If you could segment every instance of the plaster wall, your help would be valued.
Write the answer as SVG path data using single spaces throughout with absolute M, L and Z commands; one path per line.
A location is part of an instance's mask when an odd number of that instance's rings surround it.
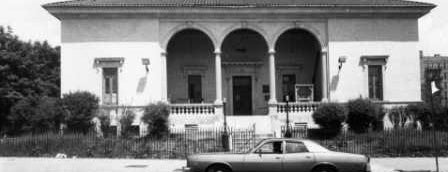
M 389 56 L 388 61 L 383 70 L 383 80 L 384 100 L 389 101 L 420 101 L 420 77 L 419 58 L 417 46 L 418 40 L 418 33 L 417 20 L 413 19 L 332 19 L 328 21 L 329 39 L 329 74 L 330 96 L 331 100 L 343 102 L 353 98 L 364 97 L 368 97 L 368 68 L 360 63 L 361 56 L 369 56 L 382 55 Z M 343 56 L 347 58 L 340 71 L 338 69 L 338 59 Z
M 61 73 L 61 92 L 66 93 L 81 90 L 91 92 L 102 98 L 102 69 L 94 66 L 94 58 L 119 57 L 124 58 L 124 62 L 122 66 L 118 71 L 118 98 L 119 96 L 118 104 L 123 105 L 145 105 L 150 102 L 154 101 L 161 100 L 161 76 L 160 74 L 162 69 L 160 65 L 161 61 L 160 55 L 161 51 L 158 41 L 158 20 L 129 19 L 100 19 L 91 18 L 87 19 L 72 19 L 62 20 Z M 150 58 L 149 72 L 147 72 L 141 60 L 143 58 Z

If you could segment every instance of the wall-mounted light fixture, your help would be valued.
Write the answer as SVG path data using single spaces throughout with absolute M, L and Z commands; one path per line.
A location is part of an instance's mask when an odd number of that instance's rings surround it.
M 149 70 L 148 66 L 150 65 L 150 61 L 149 58 L 142 58 L 142 64 L 145 65 L 146 72 L 150 71 Z
M 345 56 L 340 56 L 338 60 L 339 65 L 338 68 L 340 71 L 344 62 L 345 63 L 347 59 L 347 57 Z

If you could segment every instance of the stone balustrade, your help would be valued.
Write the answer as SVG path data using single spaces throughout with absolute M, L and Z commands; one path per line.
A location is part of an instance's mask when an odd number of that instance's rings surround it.
M 212 115 L 215 113 L 215 109 L 214 104 L 206 104 L 200 103 L 202 104 L 170 104 L 170 115 L 182 115 L 201 114 L 201 115 L 208 114 Z
M 321 102 L 290 102 L 289 104 L 288 102 L 289 109 L 289 113 L 306 112 L 312 112 L 314 111 L 320 106 Z M 277 113 L 286 113 L 287 107 L 286 103 L 282 102 L 281 103 L 277 103 Z

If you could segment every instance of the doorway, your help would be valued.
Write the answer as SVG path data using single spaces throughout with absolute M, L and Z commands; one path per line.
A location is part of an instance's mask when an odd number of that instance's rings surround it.
M 233 114 L 236 115 L 251 115 L 252 113 L 252 80 L 251 76 L 233 76 L 232 80 L 233 86 Z

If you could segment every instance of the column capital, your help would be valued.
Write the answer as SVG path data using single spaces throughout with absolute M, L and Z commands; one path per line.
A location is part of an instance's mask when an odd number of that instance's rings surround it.
M 328 53 L 328 47 L 324 46 L 326 47 L 322 47 L 321 50 L 322 53 Z
M 276 53 L 274 49 L 269 49 L 268 52 L 270 55 L 274 55 Z
M 214 52 L 215 55 L 220 55 L 222 53 L 220 49 L 218 48 L 216 48 Z

